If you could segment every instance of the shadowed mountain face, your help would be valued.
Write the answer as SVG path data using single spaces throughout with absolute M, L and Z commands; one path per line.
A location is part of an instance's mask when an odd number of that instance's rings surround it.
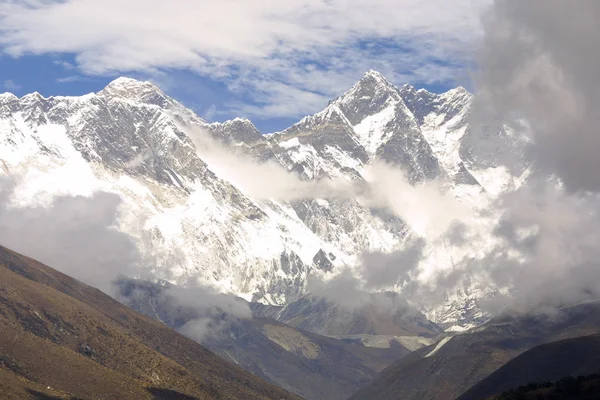
M 554 382 L 566 376 L 585 376 L 600 372 L 600 335 L 592 335 L 578 338 L 564 340 L 537 346 L 523 353 L 503 366 L 462 395 L 458 400 L 474 400 L 483 399 L 532 382 Z
M 227 307 L 216 307 L 206 310 L 184 303 L 182 293 L 185 289 L 166 284 L 158 284 L 137 280 L 122 280 L 118 282 L 123 302 L 135 309 L 189 335 L 200 343 L 224 358 L 259 376 L 308 399 L 321 400 L 347 399 L 350 395 L 373 379 L 376 374 L 414 349 L 408 343 L 422 346 L 431 343 L 431 339 L 414 336 L 403 346 L 402 341 L 387 337 L 388 344 L 375 347 L 364 346 L 360 338 L 336 338 L 324 336 L 290 326 L 275 320 L 277 310 L 260 304 L 253 305 L 257 311 L 252 319 L 235 318 L 227 313 Z M 188 329 L 194 322 L 202 328 L 201 332 Z M 242 299 L 230 299 L 230 303 L 235 301 L 245 305 Z
M 278 320 L 294 327 L 327 336 L 342 337 L 365 334 L 370 335 L 387 335 L 401 337 L 419 336 L 428 338 L 434 337 L 443 332 L 443 330 L 430 321 L 422 314 L 411 306 L 401 297 L 394 293 L 375 293 L 369 295 L 362 305 L 355 307 L 346 307 L 327 299 L 320 297 L 306 296 L 279 309 L 277 313 Z M 257 305 L 253 307 L 258 312 L 267 312 L 268 306 L 264 307 Z
M 3 399 L 71 399 L 75 398 L 134 399 L 295 399 L 296 397 L 255 377 L 218 357 L 195 342 L 156 322 L 131 310 L 99 291 L 26 257 L 0 246 L 0 388 Z
M 515 318 L 509 317 L 498 318 L 473 331 L 444 339 L 437 344 L 412 353 L 386 369 L 372 382 L 354 395 L 352 399 L 361 400 L 373 399 L 384 400 L 437 399 L 441 400 L 456 398 L 481 381 L 515 357 L 533 347 L 546 343 L 600 333 L 600 303 L 590 303 L 561 309 L 555 316 L 531 316 Z

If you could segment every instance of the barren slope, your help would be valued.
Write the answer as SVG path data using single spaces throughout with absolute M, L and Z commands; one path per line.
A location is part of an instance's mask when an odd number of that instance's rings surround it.
M 291 399 L 297 398 L 222 360 L 195 342 L 158 323 L 127 308 L 103 293 L 35 261 L 0 246 L 0 373 L 6 398 L 44 398 L 42 394 L 59 398 L 114 399 Z

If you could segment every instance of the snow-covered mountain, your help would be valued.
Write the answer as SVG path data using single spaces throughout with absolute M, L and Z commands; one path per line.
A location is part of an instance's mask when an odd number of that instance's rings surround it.
M 396 88 L 375 71 L 369 71 L 356 85 L 317 114 L 305 118 L 282 132 L 263 135 L 246 119 L 237 119 L 221 123 L 208 123 L 149 83 L 120 77 L 100 92 L 78 97 L 42 97 L 38 92 L 18 98 L 10 93 L 0 94 L 0 174 L 20 174 L 22 181 L 13 194 L 13 206 L 47 205 L 58 195 L 89 195 L 98 190 L 118 193 L 123 198 L 119 229 L 135 237 L 143 255 L 152 261 L 154 276 L 177 283 L 199 282 L 250 300 L 282 306 L 303 296 L 310 275 L 332 276 L 346 267 L 355 271 L 363 253 L 378 252 L 388 254 L 401 251 L 420 234 L 411 223 L 385 204 L 375 204 L 358 195 L 344 195 L 326 190 L 284 198 L 272 195 L 258 196 L 237 171 L 228 168 L 212 155 L 215 143 L 259 170 L 265 166 L 283 171 L 302 185 L 341 182 L 354 188 L 368 186 L 368 168 L 381 161 L 405 173 L 410 183 L 418 186 L 434 180 L 444 182 L 448 194 L 470 209 L 482 207 L 497 196 L 518 186 L 528 168 L 521 160 L 524 141 L 505 128 L 472 129 L 469 124 L 472 96 L 461 87 L 439 95 L 407 86 Z M 480 282 L 469 282 L 457 292 L 439 294 L 446 300 L 436 305 L 423 305 L 416 299 L 407 299 L 435 322 L 445 326 L 467 327 L 481 317 L 476 301 L 497 289 Z M 409 278 L 426 281 L 441 271 L 448 271 L 457 258 L 482 257 L 489 243 L 479 234 L 487 228 L 485 221 L 474 222 L 479 242 L 474 240 L 467 246 L 449 246 L 446 239 L 429 240 L 418 272 Z M 506 157 L 511 157 L 512 168 L 504 167 Z M 390 282 L 401 291 L 403 282 Z M 201 143 L 209 144 L 203 153 Z

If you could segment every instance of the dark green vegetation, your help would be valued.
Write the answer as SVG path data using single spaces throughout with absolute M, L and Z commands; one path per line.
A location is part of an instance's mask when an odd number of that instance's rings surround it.
M 544 382 L 534 382 L 505 392 L 500 395 L 492 398 L 495 400 L 595 400 L 600 399 L 600 374 L 593 374 L 586 376 L 568 376 L 555 382 L 546 381 Z
M 0 391 L 2 399 L 242 399 L 293 399 L 298 398 L 260 379 L 221 359 L 195 342 L 151 319 L 134 312 L 103 293 L 35 261 L 0 246 Z

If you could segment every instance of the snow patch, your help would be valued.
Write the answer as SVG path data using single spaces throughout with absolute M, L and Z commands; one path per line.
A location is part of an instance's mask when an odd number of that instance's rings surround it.
M 356 133 L 359 143 L 366 149 L 369 154 L 374 155 L 379 147 L 389 139 L 393 132 L 386 131 L 386 125 L 395 118 L 397 102 L 389 101 L 387 105 L 383 110 L 376 114 L 369 116 L 353 127 L 355 133 Z
M 432 356 L 438 352 L 442 347 L 452 339 L 452 336 L 448 336 L 450 337 L 446 337 L 439 341 L 438 343 L 433 350 L 426 355 L 425 354 L 425 358 L 431 357 Z
M 279 146 L 284 148 L 287 149 L 288 149 L 301 146 L 301 142 L 300 144 L 298 137 L 294 137 L 294 138 L 284 141 L 278 143 Z

